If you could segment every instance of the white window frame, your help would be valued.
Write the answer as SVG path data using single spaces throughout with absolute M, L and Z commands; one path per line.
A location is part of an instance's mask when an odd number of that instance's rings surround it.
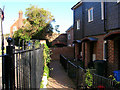
M 93 20 L 93 8 L 89 8 L 91 9 L 88 9 L 88 22 L 94 21 Z M 91 12 L 92 9 L 92 11 L 92 20 L 90 15 L 91 15 L 90 12 L 91 14 Z
M 101 19 L 104 20 L 104 3 L 105 2 L 101 1 Z
M 80 28 L 80 20 L 77 20 L 77 30 L 81 29 Z

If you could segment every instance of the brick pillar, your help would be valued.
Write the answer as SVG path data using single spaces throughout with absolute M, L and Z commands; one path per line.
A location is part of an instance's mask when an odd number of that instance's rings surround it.
M 75 58 L 77 58 L 77 56 L 79 53 L 79 44 L 76 43 L 75 46 Z
M 85 67 L 87 67 L 89 62 L 90 62 L 90 43 L 89 42 L 85 42 Z
M 114 65 L 115 60 L 114 59 L 114 41 L 112 40 L 108 40 L 108 73 L 109 75 L 113 73 L 112 72 L 115 66 Z

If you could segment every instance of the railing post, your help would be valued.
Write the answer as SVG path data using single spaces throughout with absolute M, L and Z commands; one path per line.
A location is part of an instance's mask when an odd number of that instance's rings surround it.
M 9 44 L 13 41 L 12 40 L 11 38 L 8 38 L 7 42 L 8 40 L 8 46 L 6 48 L 6 52 L 7 56 L 5 58 L 5 64 L 4 62 L 5 66 L 5 75 L 4 73 L 5 77 L 5 90 L 15 90 L 15 65 L 13 51 L 14 47 L 10 45 L 12 44 Z
M 79 90 L 79 67 L 77 65 L 76 73 L 77 85 L 77 90 Z
M 33 44 L 32 49 L 33 47 L 32 55 L 31 68 L 31 88 L 36 88 L 36 58 L 35 54 L 36 56 L 35 47 L 35 40 L 33 40 Z

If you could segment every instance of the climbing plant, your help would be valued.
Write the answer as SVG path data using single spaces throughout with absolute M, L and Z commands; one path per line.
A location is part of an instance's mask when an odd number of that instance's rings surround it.
M 120 81 L 117 81 L 115 77 L 113 76 L 115 75 L 110 75 L 109 78 L 113 80 L 115 83 L 116 81 L 115 86 L 116 87 L 120 89 Z
M 87 69 L 86 72 L 85 81 L 86 83 L 90 88 L 93 84 L 93 78 L 92 74 L 91 74 L 89 69 Z
M 51 59 L 50 55 L 51 57 L 51 53 L 50 50 L 46 44 L 44 44 L 43 57 L 44 55 L 43 60 L 44 58 L 44 63 L 45 67 L 49 62 L 50 64 Z

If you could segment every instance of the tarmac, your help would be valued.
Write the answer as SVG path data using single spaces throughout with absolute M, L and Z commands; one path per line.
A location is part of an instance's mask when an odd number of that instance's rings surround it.
M 66 72 L 65 73 L 64 69 L 60 63 L 60 61 L 58 60 L 52 60 L 50 64 L 51 71 L 50 72 L 50 77 L 48 79 L 48 85 L 47 86 L 48 90 L 50 89 L 51 90 L 62 90 L 60 89 L 65 90 L 75 90 L 76 88 L 76 87 L 72 81 L 68 76 Z

